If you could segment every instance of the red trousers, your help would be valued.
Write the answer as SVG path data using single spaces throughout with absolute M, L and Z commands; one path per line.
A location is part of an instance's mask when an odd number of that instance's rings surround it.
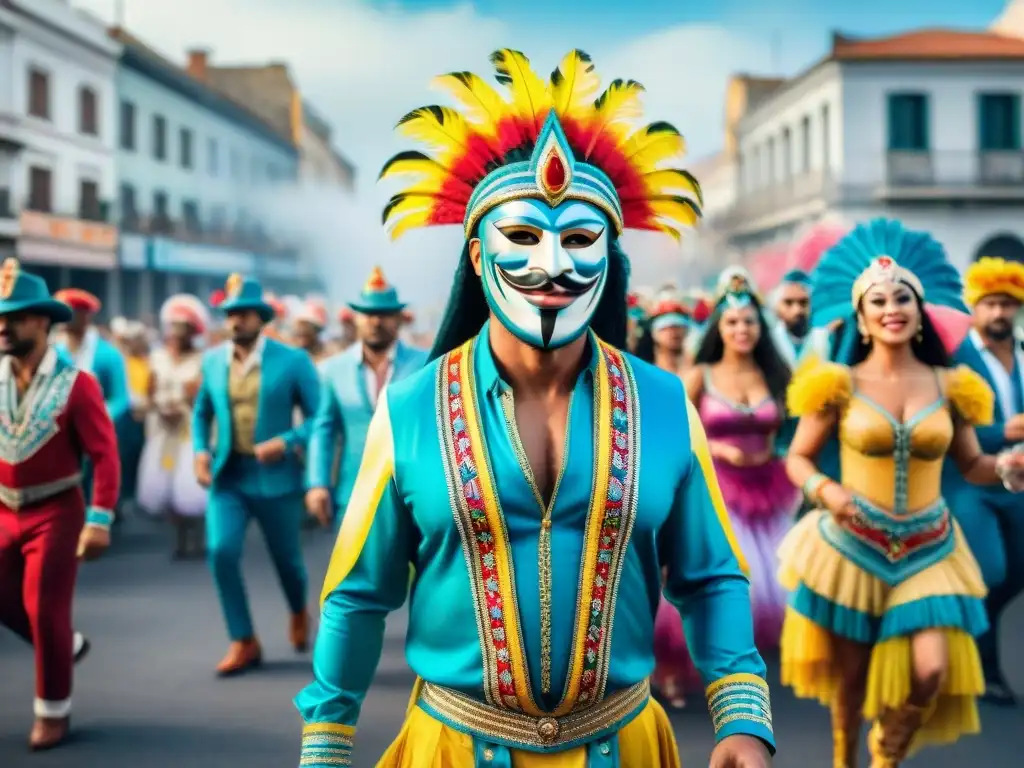
M 74 489 L 17 512 L 0 504 L 0 622 L 33 645 L 35 652 L 36 682 L 36 716 L 61 717 L 69 712 L 72 687 L 73 649 L 72 606 L 78 567 L 77 545 L 84 524 L 85 508 L 80 489 Z

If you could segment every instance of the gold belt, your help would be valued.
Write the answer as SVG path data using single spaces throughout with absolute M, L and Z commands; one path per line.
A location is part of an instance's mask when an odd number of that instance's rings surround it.
M 17 488 L 0 484 L 0 503 L 9 508 L 16 511 L 24 507 L 41 502 L 49 498 L 79 485 L 82 480 L 82 473 L 78 472 L 71 475 L 46 483 Z
M 535 717 L 489 705 L 451 689 L 424 682 L 420 694 L 419 702 L 458 730 L 482 737 L 494 743 L 534 751 L 556 751 L 560 747 L 584 743 L 605 733 L 616 730 L 641 709 L 650 697 L 649 681 L 644 680 L 626 689 L 614 693 L 588 707 L 560 717 Z

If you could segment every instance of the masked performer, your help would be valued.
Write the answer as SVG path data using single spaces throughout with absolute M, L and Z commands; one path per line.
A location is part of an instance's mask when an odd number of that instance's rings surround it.
M 382 760 L 382 766 L 518 766 L 562 765 L 676 767 L 679 762 L 670 723 L 661 707 L 649 699 L 654 621 L 665 565 L 668 596 L 682 612 L 707 692 L 718 741 L 713 766 L 767 766 L 773 736 L 763 664 L 753 644 L 747 579 L 721 502 L 703 432 L 677 377 L 625 355 L 628 264 L 618 242 L 625 226 L 677 234 L 698 217 L 699 186 L 687 172 L 658 168 L 684 148 L 679 132 L 662 122 L 629 132 L 641 89 L 634 81 L 617 80 L 594 101 L 599 82 L 588 56 L 575 50 L 564 58 L 547 85 L 518 51 L 501 50 L 491 58 L 514 100 L 508 104 L 478 76 L 459 72 L 440 78 L 466 105 L 467 116 L 443 106 L 417 109 L 398 124 L 407 136 L 446 142 L 437 156 L 403 152 L 387 164 L 382 176 L 415 173 L 420 180 L 390 201 L 384 214 L 395 235 L 422 225 L 462 224 L 467 241 L 429 366 L 385 390 L 372 421 L 363 459 L 323 589 L 322 622 L 314 654 L 315 681 L 296 698 L 306 723 L 302 765 L 325 766 L 348 760 L 359 711 L 379 658 L 386 614 L 406 601 L 411 563 L 415 566 L 406 657 L 420 678 L 402 732 Z
M 782 639 L 782 678 L 800 697 L 815 698 L 832 708 L 836 768 L 854 766 L 862 716 L 875 721 L 868 740 L 874 768 L 892 768 L 923 744 L 949 742 L 980 729 L 975 698 L 985 689 L 974 638 L 986 629 L 981 573 L 939 492 L 943 459 L 949 453 L 970 483 L 1019 482 L 1021 458 L 1009 453 L 997 457 L 982 453 L 973 425 L 991 422 L 993 397 L 982 378 L 966 367 L 951 369 L 938 322 L 943 306 L 964 311 L 959 274 L 930 235 L 905 230 L 898 221 L 879 220 L 859 226 L 826 254 L 819 267 L 812 298 L 817 326 L 842 316 L 861 333 L 849 367 L 810 360 L 794 376 L 788 395 L 791 410 L 801 417 L 787 463 L 790 476 L 823 509 L 809 513 L 795 527 L 781 549 L 781 580 L 793 593 Z M 841 444 L 841 478 L 828 478 L 815 466 L 815 455 L 836 430 Z
M 761 650 L 778 647 L 787 596 L 776 579 L 778 546 L 789 530 L 802 499 L 799 491 L 788 479 L 783 462 L 777 456 L 772 442 L 782 423 L 785 412 L 783 403 L 790 372 L 773 345 L 761 305 L 744 275 L 736 273 L 730 280 L 710 317 L 692 369 L 684 376 L 687 392 L 697 407 L 708 436 L 715 469 L 738 542 L 750 565 L 756 642 Z
M 155 350 L 151 356 L 152 377 L 146 442 L 141 463 L 140 506 L 151 514 L 169 514 L 175 529 L 175 558 L 201 556 L 203 552 L 203 515 L 206 509 L 207 493 L 197 482 L 193 468 L 193 450 L 190 437 L 192 407 L 199 388 L 202 353 L 195 341 L 209 329 L 209 315 L 199 298 L 186 294 L 178 294 L 167 299 L 161 309 L 160 318 L 165 340 L 164 346 Z
M 71 366 L 47 341 L 52 324 L 70 321 L 73 310 L 52 298 L 42 278 L 22 272 L 15 259 L 7 259 L 0 274 L 0 412 L 0 622 L 34 645 L 36 677 L 35 720 L 29 743 L 33 750 L 49 749 L 63 742 L 68 733 L 72 687 L 72 661 L 77 649 L 72 627 L 72 605 L 79 558 L 93 559 L 107 548 L 120 474 L 115 435 L 97 379 Z M 86 509 L 80 488 L 82 475 L 79 457 L 84 453 L 94 463 L 93 506 Z
M 977 430 L 982 449 L 993 454 L 1024 440 L 1024 351 L 1014 335 L 1014 320 L 1024 302 L 1024 265 L 995 258 L 981 258 L 965 272 L 965 297 L 973 312 L 974 327 L 955 355 L 955 359 L 980 374 L 994 391 L 998 405 L 993 423 Z M 1024 588 L 1024 497 L 1009 493 L 1000 486 L 980 487 L 967 484 L 953 462 L 947 461 L 943 489 L 972 551 L 978 560 L 989 593 L 986 605 L 991 628 L 978 641 L 986 682 L 986 699 L 998 704 L 1012 705 L 1016 700 L 1001 669 L 998 641 L 1000 617 L 1004 609 Z

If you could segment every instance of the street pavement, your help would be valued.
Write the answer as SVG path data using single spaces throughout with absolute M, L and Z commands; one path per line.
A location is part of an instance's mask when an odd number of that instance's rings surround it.
M 0 768 L 286 768 L 297 765 L 301 724 L 290 700 L 310 679 L 309 660 L 292 652 L 286 638 L 286 608 L 263 545 L 255 529 L 247 546 L 246 572 L 256 624 L 265 650 L 264 669 L 236 680 L 216 680 L 211 671 L 227 647 L 223 624 L 210 578 L 203 562 L 175 563 L 169 559 L 169 533 L 155 522 L 130 520 L 120 529 L 108 558 L 83 567 L 79 584 L 75 624 L 92 638 L 93 650 L 77 669 L 73 741 L 52 753 L 28 754 L 24 745 L 32 720 L 33 667 L 30 649 L 0 627 Z M 355 767 L 371 768 L 399 729 L 413 680 L 403 655 L 404 614 L 392 616 L 375 682 L 364 706 L 356 740 Z M 984 733 L 950 748 L 930 750 L 905 764 L 910 768 L 1010 768 L 1024 764 L 1024 711 L 985 708 L 982 713 Z M 830 768 L 830 734 L 826 712 L 815 703 L 799 702 L 777 684 L 772 662 L 775 725 L 779 748 L 775 768 Z M 712 730 L 701 701 L 673 718 L 684 768 L 707 766 Z M 1017 604 L 1006 621 L 1004 643 L 1011 682 L 1024 693 L 1024 604 Z M 318 593 L 333 539 L 324 531 L 311 531 L 307 543 L 313 596 Z

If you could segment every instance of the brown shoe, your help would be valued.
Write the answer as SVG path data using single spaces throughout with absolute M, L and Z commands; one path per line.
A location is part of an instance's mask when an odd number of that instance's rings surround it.
M 289 634 L 290 641 L 296 651 L 300 653 L 306 652 L 308 648 L 309 625 L 310 621 L 308 612 L 305 611 L 291 616 Z
M 65 741 L 69 733 L 70 718 L 48 718 L 36 717 L 29 739 L 29 746 L 31 751 L 43 751 L 53 749 Z
M 244 673 L 250 669 L 258 667 L 262 662 L 262 651 L 258 642 L 254 637 L 246 640 L 232 642 L 225 656 L 216 668 L 216 672 L 219 677 L 228 677 Z

